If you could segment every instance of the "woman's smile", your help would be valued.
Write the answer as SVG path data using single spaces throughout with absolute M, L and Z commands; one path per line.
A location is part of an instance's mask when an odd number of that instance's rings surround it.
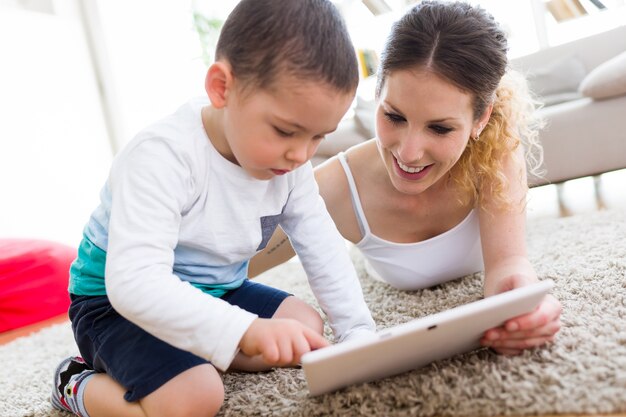
M 409 180 L 419 180 L 425 177 L 430 172 L 430 168 L 434 165 L 432 164 L 421 166 L 408 166 L 401 163 L 394 155 L 394 165 L 396 172 L 401 178 Z

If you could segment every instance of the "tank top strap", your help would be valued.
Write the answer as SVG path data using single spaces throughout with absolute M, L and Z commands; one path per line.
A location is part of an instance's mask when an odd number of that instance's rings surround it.
M 359 227 L 364 239 L 365 236 L 370 234 L 370 230 L 362 207 L 358 193 L 354 179 L 349 166 L 347 160 L 346 156 L 344 152 L 339 152 L 337 156 L 344 170 L 349 186 L 350 190 L 350 194 L 353 206 L 356 216 Z

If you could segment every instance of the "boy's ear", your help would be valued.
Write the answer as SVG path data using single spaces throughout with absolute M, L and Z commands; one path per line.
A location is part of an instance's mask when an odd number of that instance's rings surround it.
M 221 108 L 225 106 L 228 93 L 232 89 L 233 83 L 233 78 L 231 68 L 227 63 L 220 61 L 213 63 L 209 68 L 205 80 L 205 89 L 211 103 L 214 108 Z

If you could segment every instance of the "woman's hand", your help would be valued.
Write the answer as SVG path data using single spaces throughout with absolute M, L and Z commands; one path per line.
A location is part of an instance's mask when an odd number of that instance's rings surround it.
M 490 347 L 500 354 L 509 355 L 519 355 L 525 349 L 537 347 L 553 341 L 561 326 L 560 317 L 562 309 L 559 301 L 551 295 L 547 295 L 540 304 L 533 312 L 508 320 L 503 326 L 488 330 L 480 341 L 483 346 Z M 494 294 L 500 293 L 527 285 L 535 281 L 521 275 L 513 275 L 502 280 L 496 288 Z

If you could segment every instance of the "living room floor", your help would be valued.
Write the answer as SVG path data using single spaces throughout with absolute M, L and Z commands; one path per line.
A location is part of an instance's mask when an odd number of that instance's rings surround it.
M 547 185 L 530 189 L 528 205 L 528 218 L 552 217 L 556 218 L 575 215 L 596 210 L 626 208 L 626 169 L 608 173 L 595 177 L 587 177 L 555 185 Z M 26 336 L 46 327 L 65 322 L 67 318 L 66 313 L 31 325 L 0 334 L 0 345 L 8 343 L 20 337 Z M 561 414 L 561 415 L 547 415 L 541 417 L 597 417 L 599 416 L 586 414 L 582 415 Z M 605 415 L 612 417 L 626 417 L 626 413 Z

